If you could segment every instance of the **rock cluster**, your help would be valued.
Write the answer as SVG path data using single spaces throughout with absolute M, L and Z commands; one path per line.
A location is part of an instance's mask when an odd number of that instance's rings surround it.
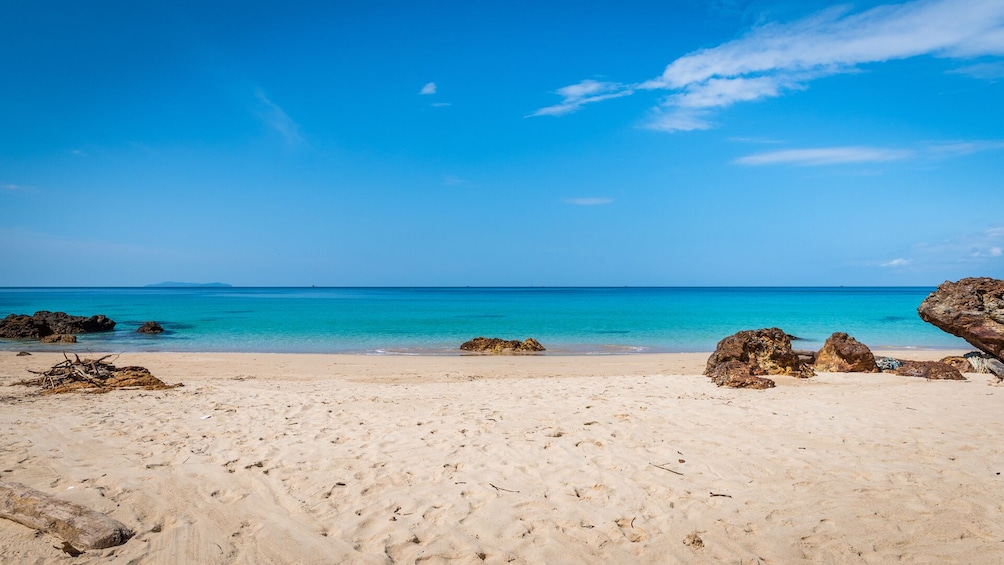
M 764 329 L 740 331 L 718 342 L 715 352 L 709 358 L 705 372 L 717 385 L 739 388 L 769 388 L 774 386 L 774 381 L 761 377 L 765 375 L 789 375 L 801 378 L 811 377 L 815 372 L 792 349 L 790 336 L 777 327 Z
M 538 341 L 533 338 L 529 338 L 522 342 L 515 340 L 506 340 L 499 338 L 493 338 L 477 337 L 462 344 L 460 349 L 466 351 L 499 354 L 509 352 L 539 352 L 546 350 Z
M 86 333 L 112 331 L 117 323 L 103 315 L 97 315 L 88 317 L 70 315 L 63 312 L 38 311 L 32 316 L 21 314 L 12 314 L 0 321 L 0 338 L 17 339 L 41 339 L 51 335 L 72 335 Z

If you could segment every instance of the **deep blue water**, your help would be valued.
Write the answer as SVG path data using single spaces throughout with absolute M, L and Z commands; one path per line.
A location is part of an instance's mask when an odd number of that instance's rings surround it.
M 48 310 L 80 315 L 104 314 L 118 322 L 114 333 L 81 335 L 76 346 L 43 346 L 35 342 L 0 340 L 0 350 L 53 348 L 102 351 L 356 352 L 382 354 L 405 353 L 443 354 L 456 352 L 463 341 L 480 335 L 519 339 L 535 337 L 553 353 L 601 354 L 608 353 L 712 351 L 719 339 L 740 330 L 776 326 L 802 339 L 794 347 L 816 350 L 833 331 L 845 331 L 871 347 L 965 348 L 966 343 L 920 320 L 915 309 L 934 288 L 810 288 L 0 288 L 0 315 Z M 135 334 L 136 327 L 148 320 L 158 320 L 168 332 L 157 336 Z

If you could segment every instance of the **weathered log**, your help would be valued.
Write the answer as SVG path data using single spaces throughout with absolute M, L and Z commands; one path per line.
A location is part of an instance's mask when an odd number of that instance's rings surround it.
M 0 482 L 0 518 L 8 519 L 33 529 L 53 534 L 78 549 L 100 549 L 121 545 L 133 536 L 134 532 L 121 523 L 106 515 L 76 504 L 61 500 L 21 484 Z

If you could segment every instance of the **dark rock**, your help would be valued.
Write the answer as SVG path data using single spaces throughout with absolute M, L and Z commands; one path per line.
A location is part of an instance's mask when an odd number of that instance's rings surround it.
M 709 358 L 705 374 L 712 375 L 718 365 L 731 361 L 737 361 L 749 366 L 749 372 L 751 376 L 770 375 L 787 375 L 803 378 L 814 376 L 812 368 L 801 360 L 797 354 L 792 350 L 789 336 L 777 327 L 764 329 L 741 331 L 725 338 L 718 343 L 715 351 Z
M 161 325 L 154 321 L 149 321 L 144 323 L 141 327 L 137 329 L 137 333 L 143 333 L 154 334 L 163 333 L 164 329 Z
M 492 353 L 517 352 L 536 352 L 545 351 L 545 349 L 538 341 L 533 338 L 529 338 L 522 342 L 515 340 L 505 340 L 498 338 L 492 338 L 478 337 L 462 344 L 460 349 L 466 351 Z
M 61 334 L 52 334 L 42 338 L 40 343 L 46 344 L 69 343 L 77 343 L 77 338 L 75 335 Z
M 771 379 L 755 376 L 751 374 L 749 364 L 733 360 L 731 360 L 715 365 L 707 374 L 716 385 L 734 388 L 744 388 L 763 389 L 775 387 L 775 382 Z
M 868 347 L 847 334 L 842 332 L 835 332 L 827 340 L 817 356 L 814 368 L 818 371 L 837 372 L 862 372 L 871 373 L 879 371 L 874 356 Z
M 115 322 L 102 315 L 98 315 L 87 317 L 69 315 L 63 312 L 38 311 L 34 315 L 12 314 L 0 321 L 0 338 L 17 339 L 38 339 L 55 334 L 76 334 L 109 331 L 114 328 Z
M 30 356 L 31 354 L 30 352 L 24 351 L 19 351 L 16 356 Z
M 876 359 L 876 364 L 879 370 L 885 372 L 890 371 L 894 371 L 902 365 L 903 361 L 894 358 L 888 357 L 880 357 Z
M 1004 281 L 985 277 L 979 278 L 966 278 L 954 283 L 949 281 L 942 284 L 922 302 L 917 311 L 921 318 L 947 332 L 960 337 L 979 349 L 1000 359 L 1004 357 Z
M 932 361 L 908 361 L 903 362 L 893 373 L 901 376 L 918 377 L 933 380 L 966 380 L 964 376 L 955 368 L 949 365 L 943 363 Z
M 15 339 L 40 339 L 54 332 L 45 321 L 23 314 L 11 314 L 4 318 L 0 323 L 0 338 Z
M 57 312 L 39 311 L 34 314 L 33 318 L 44 320 L 55 334 L 76 334 L 111 331 L 117 323 L 102 315 L 96 315 L 88 317 L 70 315 L 63 312 Z

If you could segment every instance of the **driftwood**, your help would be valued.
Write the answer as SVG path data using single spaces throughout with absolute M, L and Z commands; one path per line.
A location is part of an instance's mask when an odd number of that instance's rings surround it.
M 121 523 L 106 515 L 76 504 L 61 500 L 21 484 L 0 482 L 0 518 L 8 519 L 34 529 L 55 535 L 76 549 L 100 549 L 121 545 L 133 536 L 134 532 Z
M 107 355 L 98 359 L 81 359 L 77 354 L 72 360 L 64 352 L 64 361 L 60 362 L 43 372 L 28 370 L 39 378 L 21 381 L 15 384 L 29 386 L 39 386 L 43 388 L 43 394 L 53 394 L 73 391 L 90 392 L 107 392 L 113 389 L 124 388 L 141 388 L 149 390 L 165 389 L 180 385 L 168 385 L 155 377 L 144 367 L 133 366 L 119 368 L 107 360 L 117 356 Z

